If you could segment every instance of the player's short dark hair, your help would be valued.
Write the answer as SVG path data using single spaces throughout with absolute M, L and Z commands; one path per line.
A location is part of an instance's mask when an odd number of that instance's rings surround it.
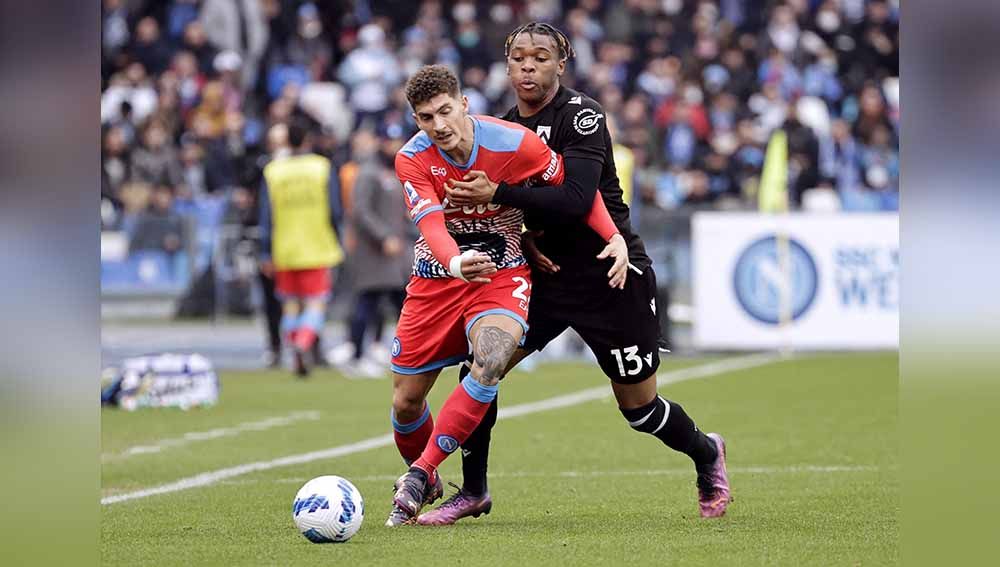
M 288 141 L 292 148 L 300 148 L 304 144 L 309 132 L 308 126 L 302 120 L 292 120 L 288 125 Z
M 455 73 L 445 66 L 438 64 L 423 67 L 410 77 L 405 86 L 405 95 L 412 108 L 416 110 L 417 105 L 424 103 L 438 95 L 444 93 L 456 98 L 460 96 L 459 81 Z
M 505 42 L 504 53 L 505 57 L 509 56 L 511 47 L 518 36 L 523 33 L 545 35 L 552 37 L 559 51 L 559 59 L 566 59 L 575 57 L 575 52 L 568 38 L 562 31 L 547 23 L 534 21 L 523 25 L 512 31 L 507 37 Z

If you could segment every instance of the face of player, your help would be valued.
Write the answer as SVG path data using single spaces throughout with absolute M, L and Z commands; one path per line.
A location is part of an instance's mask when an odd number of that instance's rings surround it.
M 507 71 L 511 86 L 515 91 L 519 100 L 534 106 L 540 106 L 553 96 L 558 87 L 558 81 L 565 69 L 566 59 L 559 59 L 559 52 L 555 39 L 549 35 L 539 34 L 521 33 L 515 39 L 509 51 L 507 62 Z
M 473 145 L 473 124 L 467 119 L 468 113 L 468 101 L 466 97 L 457 98 L 445 93 L 441 93 L 416 107 L 413 117 L 418 127 L 429 136 L 433 143 L 450 156 L 453 153 L 462 154 L 465 148 L 470 152 Z

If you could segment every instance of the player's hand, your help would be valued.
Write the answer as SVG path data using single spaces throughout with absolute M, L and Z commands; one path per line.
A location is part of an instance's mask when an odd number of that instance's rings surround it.
M 560 267 L 553 262 L 538 249 L 536 239 L 544 234 L 544 231 L 527 231 L 522 234 L 522 251 L 525 255 L 533 269 L 537 269 L 545 273 L 553 274 L 559 271 Z
M 619 234 L 615 234 L 601 253 L 597 255 L 597 259 L 604 259 L 610 257 L 614 259 L 614 263 L 607 275 L 609 278 L 609 285 L 614 288 L 623 289 L 626 281 L 628 270 L 628 247 L 623 237 Z
M 465 175 L 462 181 L 450 179 L 445 182 L 445 190 L 450 203 L 461 206 L 483 204 L 489 204 L 496 191 L 498 184 L 491 181 L 483 170 L 472 170 Z
M 403 243 L 397 236 L 389 236 L 382 241 L 382 250 L 383 254 L 389 257 L 394 257 L 399 255 L 403 250 Z
M 487 277 L 497 272 L 496 266 L 489 255 L 481 252 L 476 252 L 473 254 L 467 255 L 463 255 L 461 261 L 461 271 L 464 278 L 472 283 L 490 283 L 491 279 Z
M 274 267 L 273 262 L 269 259 L 261 259 L 258 263 L 259 270 L 265 277 L 270 278 L 274 278 Z

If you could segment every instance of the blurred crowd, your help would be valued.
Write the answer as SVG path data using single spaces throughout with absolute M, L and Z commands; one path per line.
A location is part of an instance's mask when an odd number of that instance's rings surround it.
M 140 236 L 134 244 L 175 249 L 182 244 L 176 218 L 204 196 L 223 195 L 250 217 L 263 163 L 288 148 L 283 125 L 298 116 L 313 123 L 315 148 L 339 166 L 348 206 L 359 135 L 403 140 L 416 131 L 401 90 L 407 76 L 425 63 L 445 63 L 458 69 L 472 112 L 498 114 L 514 103 L 505 81 L 503 45 L 506 34 L 523 21 L 544 19 L 567 31 L 576 50 L 563 83 L 588 93 L 604 105 L 617 142 L 630 150 L 636 196 L 645 205 L 669 209 L 690 205 L 748 207 L 753 201 L 770 132 L 781 126 L 788 133 L 790 200 L 801 207 L 811 189 L 833 195 L 843 209 L 894 209 L 898 202 L 899 162 L 899 0 L 509 0 L 501 2 L 377 0 L 102 0 L 102 219 L 105 226 Z M 157 227 L 157 238 L 139 235 L 149 226 Z

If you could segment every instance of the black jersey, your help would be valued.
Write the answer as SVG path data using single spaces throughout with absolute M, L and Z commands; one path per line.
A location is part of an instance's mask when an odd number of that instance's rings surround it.
M 553 100 L 538 113 L 526 118 L 520 116 L 516 106 L 507 112 L 502 118 L 522 125 L 535 132 L 554 150 L 567 158 L 582 158 L 594 160 L 602 164 L 599 188 L 611 217 L 628 246 L 630 262 L 640 270 L 646 270 L 651 264 L 641 240 L 632 230 L 628 206 L 624 201 L 613 157 L 612 141 L 606 125 L 603 108 L 594 100 L 578 92 L 561 86 Z M 607 274 L 611 260 L 600 261 L 595 257 L 607 245 L 582 219 L 539 211 L 525 210 L 525 222 L 529 229 L 545 231 L 544 237 L 539 241 L 539 249 L 562 269 L 553 276 L 534 272 L 534 279 L 539 283 L 543 280 L 555 285 L 575 287 L 591 285 L 598 279 L 606 286 Z

